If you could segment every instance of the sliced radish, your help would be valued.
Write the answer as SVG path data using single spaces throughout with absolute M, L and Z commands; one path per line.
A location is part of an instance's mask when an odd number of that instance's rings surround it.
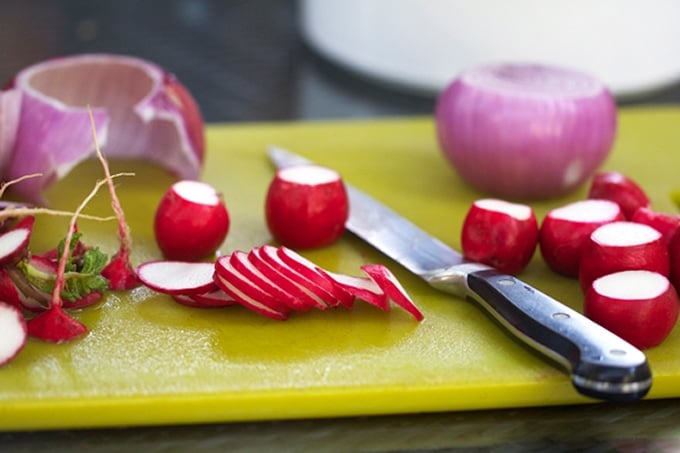
M 354 297 L 339 286 L 334 284 L 328 277 L 319 271 L 319 266 L 304 257 L 298 253 L 284 246 L 277 248 L 277 253 L 281 260 L 295 271 L 311 281 L 336 299 L 341 304 L 349 308 L 353 303 Z
M 503 272 L 510 274 L 516 274 L 520 272 L 527 266 L 533 255 L 537 246 L 539 234 L 538 224 L 532 208 L 527 205 L 495 199 L 482 199 L 474 202 L 467 213 L 463 224 L 461 236 L 461 244 L 463 252 L 466 258 L 492 266 Z
M 143 284 L 156 291 L 166 294 L 179 294 L 190 295 L 204 293 L 212 289 L 214 285 L 213 276 L 215 268 L 213 263 L 204 262 L 167 261 L 160 260 L 147 262 L 138 266 L 137 270 L 137 274 Z
M 15 306 L 20 309 L 35 313 L 41 312 L 47 309 L 50 304 L 50 297 L 48 294 L 41 292 L 21 277 L 21 271 L 10 267 L 0 267 L 0 300 Z M 35 258 L 36 257 L 31 257 L 31 261 Z M 19 285 L 22 285 L 21 289 Z
M 380 287 L 387 297 L 412 315 L 415 319 L 419 321 L 423 319 L 423 314 L 416 306 L 401 284 L 391 271 L 383 265 L 377 264 L 361 265 L 361 269 Z
M 334 242 L 343 234 L 349 211 L 349 203 L 345 187 L 340 175 L 335 170 L 315 165 L 298 165 L 278 170 L 268 189 L 265 204 L 265 212 L 268 228 L 275 239 L 282 244 L 294 248 L 314 248 L 328 245 Z
M 389 311 L 389 302 L 385 293 L 378 285 L 375 281 L 369 278 L 359 277 L 336 273 L 323 269 L 319 269 L 323 274 L 328 276 L 332 281 L 354 297 L 360 299 L 385 311 Z
M 589 199 L 575 202 L 552 210 L 548 213 L 541 224 L 539 244 L 541 254 L 547 265 L 554 271 L 570 277 L 577 277 L 579 264 L 582 250 L 590 235 L 596 228 L 604 224 L 625 219 L 619 205 L 615 202 L 608 200 Z
M 197 181 L 183 180 L 172 185 L 159 202 L 154 219 L 154 232 L 156 241 L 166 259 L 185 261 L 197 261 L 213 255 L 226 238 L 230 224 L 229 214 L 219 193 L 209 184 Z
M 675 215 L 661 212 L 657 212 L 648 207 L 643 206 L 637 209 L 633 214 L 630 220 L 634 222 L 646 224 L 654 228 L 662 234 L 665 242 L 669 245 L 675 233 L 680 227 L 680 215 Z
M 220 288 L 232 297 L 239 303 L 249 309 L 273 319 L 282 320 L 287 319 L 287 312 L 273 307 L 281 305 L 272 295 L 267 293 L 251 283 L 230 265 L 228 257 L 220 257 L 216 265 L 215 281 L 219 288 Z
M 642 270 L 629 270 L 606 275 L 594 280 L 585 297 L 584 304 L 584 315 L 641 349 L 646 349 L 660 344 L 669 334 L 677 321 L 679 310 L 679 302 L 677 292 L 666 277 L 658 273 Z
M 235 299 L 220 289 L 216 285 L 216 289 L 208 292 L 189 296 L 194 300 L 193 306 L 199 308 L 214 308 L 231 306 L 237 303 Z
M 627 270 L 646 270 L 659 273 L 667 277 L 670 272 L 670 262 L 669 253 L 661 233 L 647 225 L 626 221 L 619 221 L 603 225 L 594 230 L 583 249 L 579 268 L 579 278 L 582 288 L 585 292 L 594 280 L 604 275 Z
M 593 177 L 588 194 L 588 198 L 601 199 L 607 199 L 615 202 L 619 204 L 626 219 L 630 220 L 637 209 L 641 207 L 648 207 L 651 202 L 642 188 L 634 181 L 630 178 L 618 172 L 610 171 L 608 172 L 599 172 Z
M 264 245 L 257 250 L 258 255 L 265 261 L 269 263 L 274 269 L 297 285 L 314 300 L 316 308 L 324 310 L 330 306 L 334 306 L 338 304 L 337 300 L 333 295 L 329 293 L 309 279 L 286 264 L 279 255 L 276 247 L 269 245 Z
M 64 311 L 61 305 L 53 303 L 49 309 L 28 320 L 27 325 L 27 329 L 28 335 L 48 342 L 59 343 L 69 341 L 87 334 L 88 330 L 86 326 L 70 316 Z
M 24 221 L 10 230 L 0 235 L 0 265 L 12 264 L 23 255 L 25 254 L 29 243 L 32 231 L 33 218 L 30 217 L 28 222 Z
M 27 326 L 21 311 L 15 306 L 0 302 L 0 366 L 7 364 L 22 350 L 26 342 L 27 334 Z

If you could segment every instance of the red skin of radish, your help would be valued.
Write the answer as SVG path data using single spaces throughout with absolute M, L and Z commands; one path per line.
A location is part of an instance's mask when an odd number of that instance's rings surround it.
M 680 229 L 672 237 L 668 248 L 669 252 L 670 260 L 670 274 L 669 278 L 671 282 L 676 288 L 680 288 Z
M 13 345 L 9 343 L 9 338 L 3 338 L 3 335 L 7 335 L 8 333 L 4 331 L 0 331 L 0 346 L 1 350 L 0 355 L 0 367 L 10 362 L 23 348 L 25 346 L 27 333 L 27 326 L 23 315 L 19 308 L 0 301 L 0 315 L 15 323 L 15 327 L 20 337 L 19 342 Z M 11 348 L 12 348 L 6 351 L 5 348 Z
M 601 225 L 614 221 L 625 220 L 618 204 L 607 200 L 597 200 L 597 205 L 604 204 L 611 209 L 611 214 L 606 218 L 596 219 L 592 218 L 586 219 L 573 219 L 559 213 L 564 211 L 553 210 L 547 214 L 541 225 L 539 243 L 541 255 L 548 266 L 554 271 L 563 275 L 576 278 L 579 272 L 579 266 L 582 250 L 592 232 Z M 558 209 L 574 210 L 583 205 L 595 207 L 593 203 L 586 201 L 577 202 Z
M 640 349 L 647 349 L 658 345 L 666 338 L 673 328 L 678 318 L 679 308 L 678 294 L 670 282 L 665 291 L 658 295 L 627 300 L 620 299 L 609 294 L 602 294 L 596 289 L 597 281 L 587 290 L 584 301 L 584 312 L 586 316 Z M 634 279 L 636 273 L 626 273 L 626 279 Z M 609 277 L 605 275 L 602 279 Z
M 313 165 L 303 165 L 295 169 L 287 168 L 278 170 L 268 189 L 265 204 L 265 213 L 267 225 L 272 235 L 280 244 L 297 249 L 306 249 L 326 246 L 336 241 L 343 234 L 349 211 L 349 203 L 343 181 L 337 172 L 335 179 L 318 183 L 305 182 L 298 178 L 290 178 L 291 171 L 304 170 L 311 172 L 320 169 L 335 173 L 331 170 Z
M 140 285 L 141 282 L 133 269 L 127 254 L 118 252 L 120 253 L 115 254 L 110 261 L 102 271 L 101 275 L 109 281 L 109 288 L 112 290 L 127 290 L 132 289 Z
M 464 256 L 468 259 L 489 265 L 507 274 L 518 274 L 527 266 L 533 255 L 538 244 L 539 232 L 538 224 L 533 210 L 527 206 L 526 207 L 530 212 L 527 218 L 520 219 L 507 213 L 487 208 L 482 205 L 488 200 L 478 200 L 472 204 L 464 220 L 461 236 L 461 244 Z
M 596 173 L 592 180 L 588 194 L 588 198 L 601 199 L 607 199 L 615 202 L 619 204 L 626 219 L 630 220 L 637 209 L 650 206 L 650 200 L 642 188 L 634 181 L 630 178 L 618 172 L 602 172 Z
M 197 261 L 213 255 L 225 239 L 229 230 L 230 220 L 225 204 L 216 192 L 205 184 L 191 181 L 179 181 L 170 188 L 161 199 L 157 208 L 154 221 L 154 230 L 156 241 L 166 259 L 185 261 Z M 182 187 L 189 187 L 193 183 L 204 189 L 201 195 L 208 193 L 209 199 L 202 201 L 188 199 L 181 194 Z
M 614 222 L 601 226 L 592 233 L 583 249 L 579 269 L 579 279 L 581 287 L 585 293 L 594 280 L 605 275 L 628 270 L 646 270 L 658 273 L 668 278 L 670 274 L 670 261 L 669 252 L 661 234 L 649 226 L 630 222 Z M 636 225 L 651 230 L 650 237 L 656 232 L 655 237 L 648 242 L 634 245 L 614 245 L 600 242 L 594 238 L 602 228 L 609 228 L 620 224 Z
M 48 342 L 59 343 L 71 340 L 85 335 L 88 331 L 86 326 L 68 315 L 59 304 L 52 304 L 49 309 L 28 320 L 27 325 L 28 335 Z
M 195 308 L 218 308 L 230 306 L 237 303 L 232 297 L 228 295 L 216 286 L 214 290 L 204 293 L 192 295 L 178 295 L 172 296 L 178 303 Z
M 634 213 L 631 218 L 631 221 L 648 225 L 654 228 L 662 234 L 666 243 L 670 246 L 672 239 L 676 232 L 680 227 L 680 216 L 655 211 L 648 207 L 639 207 Z

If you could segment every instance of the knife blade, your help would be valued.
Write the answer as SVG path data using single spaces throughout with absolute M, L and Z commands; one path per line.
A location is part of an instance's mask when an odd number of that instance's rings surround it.
M 560 365 L 570 376 L 573 387 L 581 394 L 596 399 L 615 402 L 627 402 L 639 400 L 647 394 L 652 384 L 652 374 L 644 353 L 619 337 L 569 307 L 513 276 L 504 274 L 486 265 L 466 260 L 461 254 L 415 225 L 372 197 L 345 182 L 351 212 L 346 225 L 347 229 L 420 277 L 436 289 L 477 303 L 513 335 L 554 363 Z M 310 160 L 275 146 L 268 148 L 268 157 L 277 168 L 312 163 Z

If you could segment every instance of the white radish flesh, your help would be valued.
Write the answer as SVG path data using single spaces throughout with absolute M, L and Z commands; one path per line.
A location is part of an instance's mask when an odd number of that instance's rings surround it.
M 282 320 L 287 319 L 287 314 L 272 307 L 276 302 L 273 297 L 251 284 L 241 275 L 226 261 L 222 265 L 223 269 L 217 272 L 215 280 L 216 284 L 239 303 L 247 308 L 264 315 L 273 319 Z
M 336 284 L 353 296 L 360 299 L 385 311 L 389 309 L 387 297 L 380 287 L 372 279 L 341 274 L 321 269 L 321 271 L 331 279 Z
M 4 264 L 11 261 L 22 253 L 26 248 L 29 242 L 31 234 L 31 230 L 24 228 L 15 228 L 5 233 L 0 236 L 0 264 Z
M 13 306 L 0 301 L 0 366 L 7 364 L 22 350 L 26 342 L 27 334 L 27 327 L 23 316 L 20 310 Z
M 146 286 L 159 292 L 172 295 L 177 294 L 190 295 L 204 293 L 211 289 L 214 284 L 213 278 L 214 270 L 214 264 L 206 262 L 160 261 L 152 261 L 141 264 L 137 269 L 137 273 L 139 278 Z

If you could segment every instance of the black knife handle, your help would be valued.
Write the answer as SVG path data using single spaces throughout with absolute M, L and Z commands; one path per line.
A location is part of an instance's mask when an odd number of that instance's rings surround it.
M 577 312 L 518 279 L 490 268 L 469 273 L 466 278 L 468 297 L 483 305 L 498 321 L 523 341 L 565 366 L 570 374 L 573 386 L 583 395 L 614 402 L 624 402 L 635 401 L 645 396 L 651 387 L 652 377 L 645 355 L 632 345 Z

